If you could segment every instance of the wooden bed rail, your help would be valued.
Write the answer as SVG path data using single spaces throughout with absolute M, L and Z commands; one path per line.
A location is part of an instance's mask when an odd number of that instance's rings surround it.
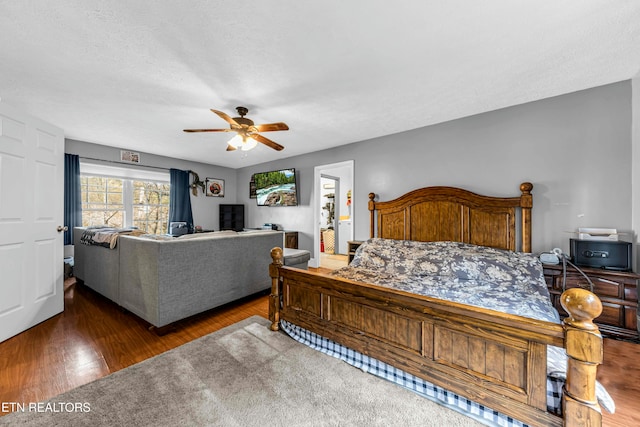
M 486 339 L 488 346 L 497 335 L 506 340 L 496 342 L 507 347 L 511 341 L 529 342 L 529 349 L 550 344 L 565 347 L 567 355 L 567 376 L 562 399 L 563 419 L 545 412 L 546 403 L 540 394 L 535 396 L 530 404 L 495 394 L 496 385 L 488 381 L 484 390 L 485 378 L 474 387 L 483 387 L 478 393 L 471 384 L 465 385 L 465 378 L 474 379 L 468 369 L 461 371 L 462 382 L 448 382 L 452 367 L 449 362 L 438 372 L 438 362 L 426 353 L 419 357 L 413 350 L 404 353 L 402 348 L 391 348 L 400 364 L 407 362 L 401 369 L 442 386 L 451 385 L 454 392 L 463 395 L 467 392 L 475 393 L 466 397 L 532 425 L 575 426 L 602 426 L 601 410 L 596 398 L 596 371 L 603 358 L 602 337 L 593 320 L 602 313 L 602 305 L 597 296 L 585 289 L 573 288 L 562 293 L 562 305 L 569 315 L 563 322 L 562 327 L 548 322 L 542 322 L 505 314 L 499 315 L 492 311 L 439 300 L 417 297 L 415 301 L 428 300 L 420 306 L 406 297 L 388 293 L 382 288 L 366 285 L 369 295 L 383 295 L 383 301 L 379 304 L 374 300 L 363 301 L 363 296 L 357 288 L 351 295 L 348 288 L 359 286 L 353 282 L 318 273 L 283 267 L 283 250 L 277 246 L 271 250 L 272 262 L 268 268 L 272 283 L 269 305 L 270 330 L 277 331 L 281 320 L 286 320 L 322 335 L 326 332 L 332 334 L 328 338 L 384 361 L 389 348 L 378 354 L 375 348 L 379 339 L 365 331 L 354 333 L 353 325 L 346 326 L 340 319 L 336 321 L 322 315 L 314 320 L 315 314 L 306 311 L 304 305 L 295 307 L 290 305 L 292 291 L 298 301 L 310 295 L 315 299 L 319 297 L 329 305 L 335 299 L 364 307 L 355 311 L 364 317 L 367 309 L 374 306 L 377 312 L 388 309 L 387 317 L 398 314 L 397 308 L 405 305 L 400 317 L 411 317 L 434 329 L 441 326 L 443 330 L 451 326 L 460 333 L 476 334 L 474 339 Z M 538 388 L 544 384 L 539 378 L 543 368 L 530 360 L 537 367 L 514 374 L 522 378 L 535 378 L 525 389 L 542 393 Z M 422 343 L 437 345 L 437 335 L 423 335 Z M 418 364 L 429 366 L 429 370 L 413 369 L 417 357 L 424 358 Z M 546 353 L 543 346 L 536 354 L 542 359 Z M 358 350 L 358 340 L 363 340 L 364 346 Z M 454 326 L 456 322 L 462 322 L 463 328 Z M 445 378 L 437 372 L 449 373 Z

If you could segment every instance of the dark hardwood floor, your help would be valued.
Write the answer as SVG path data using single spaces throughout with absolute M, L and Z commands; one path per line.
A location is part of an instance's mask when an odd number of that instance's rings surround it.
M 109 374 L 254 315 L 268 317 L 268 296 L 261 295 L 224 306 L 178 323 L 174 331 L 161 337 L 148 329 L 148 324 L 85 287 L 75 283 L 72 277 L 65 282 L 65 311 L 58 315 L 0 344 L 0 403 L 24 403 L 41 401 Z M 604 426 L 629 426 L 640 425 L 640 411 L 637 403 L 640 399 L 640 344 L 605 339 L 604 352 L 604 363 L 599 369 L 598 378 L 610 392 L 616 402 L 617 410 L 614 415 L 603 413 Z M 7 414 L 0 409 L 0 415 Z

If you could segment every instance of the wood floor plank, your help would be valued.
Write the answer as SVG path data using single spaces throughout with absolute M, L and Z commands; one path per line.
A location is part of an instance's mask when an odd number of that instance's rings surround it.
M 640 426 L 640 389 L 640 344 L 624 341 L 609 339 L 604 339 L 604 362 L 599 368 L 597 378 L 607 389 L 616 403 L 616 414 L 609 414 L 603 411 L 603 426 Z
M 221 307 L 179 322 L 174 331 L 159 337 L 145 322 L 82 285 L 76 285 L 74 278 L 65 281 L 65 308 L 64 312 L 0 344 L 0 402 L 15 402 L 26 403 L 44 400 L 92 381 L 257 314 L 268 319 L 268 295 L 260 295 Z M 640 412 L 636 409 L 640 394 L 640 344 L 604 339 L 604 365 L 599 368 L 598 378 L 610 392 L 616 402 L 617 410 L 614 415 L 603 413 L 604 425 L 608 427 L 625 427 L 640 424 Z M 0 411 L 0 416 L 7 414 Z

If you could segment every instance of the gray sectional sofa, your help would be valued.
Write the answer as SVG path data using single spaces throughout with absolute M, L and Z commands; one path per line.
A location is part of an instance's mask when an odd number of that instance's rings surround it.
M 270 250 L 276 246 L 283 246 L 283 231 L 220 232 L 186 235 L 176 238 L 154 238 L 119 235 L 115 249 L 84 244 L 79 241 L 85 229 L 77 227 L 74 231 L 74 275 L 84 284 L 158 328 L 188 317 L 269 288 L 271 284 L 267 266 L 271 263 Z

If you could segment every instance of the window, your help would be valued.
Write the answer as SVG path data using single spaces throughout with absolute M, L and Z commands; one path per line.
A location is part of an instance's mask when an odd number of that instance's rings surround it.
M 81 189 L 83 226 L 107 225 L 115 228 L 130 227 L 136 227 L 150 234 L 162 234 L 167 232 L 168 226 L 170 191 L 169 173 L 142 171 L 134 169 L 81 163 Z

